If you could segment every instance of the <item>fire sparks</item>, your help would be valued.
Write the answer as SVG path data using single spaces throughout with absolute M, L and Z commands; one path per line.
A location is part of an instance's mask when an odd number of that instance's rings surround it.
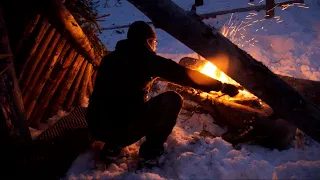
M 246 45 L 255 46 L 253 45 L 259 41 L 253 37 L 246 37 L 244 31 L 248 28 L 256 28 L 255 30 L 256 32 L 261 31 L 267 31 L 267 28 L 258 23 L 266 20 L 265 18 L 259 19 L 256 18 L 258 14 L 254 12 L 250 12 L 241 23 L 236 16 L 235 18 L 233 12 L 228 22 L 222 27 L 221 31 L 222 35 L 226 37 L 234 43 L 240 47 L 244 47 Z M 208 61 L 203 67 L 199 69 L 200 72 L 220 81 L 224 83 L 227 83 L 239 86 L 241 85 L 238 83 L 216 67 L 215 65 Z M 240 90 L 240 94 L 236 97 L 257 98 L 247 90 Z M 305 4 L 297 3 L 292 3 L 294 4 L 282 5 L 282 10 L 285 10 L 292 6 L 297 5 L 301 8 L 309 8 Z M 280 16 L 276 16 L 272 18 L 275 19 L 277 23 L 282 23 L 283 21 Z M 259 4 L 265 1 L 264 0 L 260 0 Z M 255 4 L 247 3 L 251 6 Z M 258 27 L 255 25 L 261 25 Z

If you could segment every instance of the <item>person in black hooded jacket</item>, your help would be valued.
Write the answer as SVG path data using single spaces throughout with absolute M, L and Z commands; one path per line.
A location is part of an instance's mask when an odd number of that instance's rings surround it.
M 159 56 L 155 53 L 157 42 L 155 31 L 146 23 L 142 21 L 136 21 L 129 27 L 127 38 L 118 42 L 114 51 L 104 57 L 98 70 L 94 89 L 89 101 L 87 120 L 91 132 L 96 139 L 106 143 L 101 151 L 101 156 L 111 158 L 117 157 L 120 153 L 122 148 L 131 144 L 146 136 L 146 140 L 141 146 L 139 152 L 139 157 L 147 160 L 154 159 L 161 155 L 164 149 L 163 145 L 176 123 L 176 120 L 182 107 L 183 101 L 182 97 L 176 92 L 170 91 L 165 92 L 147 101 L 145 96 L 148 92 L 152 78 L 159 77 L 178 84 L 191 87 L 202 90 L 206 92 L 213 91 L 221 91 L 231 96 L 238 94 L 238 90 L 235 86 L 223 83 L 199 72 L 188 69 L 171 60 Z

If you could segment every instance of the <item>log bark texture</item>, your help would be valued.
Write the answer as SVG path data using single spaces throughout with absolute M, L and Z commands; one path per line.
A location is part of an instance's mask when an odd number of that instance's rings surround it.
M 0 138 L 2 143 L 8 143 L 14 141 L 23 141 L 27 142 L 31 141 L 31 136 L 27 124 L 25 114 L 24 106 L 14 67 L 13 62 L 13 58 L 14 57 L 10 56 L 0 58 L 0 121 Z M 0 9 L 0 54 L 12 54 L 8 36 L 5 23 L 3 16 L 1 6 Z
M 127 0 L 130 2 L 151 19 L 159 27 L 214 64 L 221 70 L 238 82 L 245 88 L 271 106 L 276 114 L 282 118 L 287 120 L 294 125 L 319 142 L 320 142 L 320 109 L 281 79 L 260 62 L 256 60 L 250 55 L 235 45 L 221 34 L 217 29 L 208 26 L 199 19 L 191 16 L 181 8 L 170 0 Z

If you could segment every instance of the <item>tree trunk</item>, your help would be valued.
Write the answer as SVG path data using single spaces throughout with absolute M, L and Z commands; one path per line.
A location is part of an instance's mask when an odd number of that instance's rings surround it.
M 320 109 L 315 105 L 301 95 L 289 85 L 277 76 L 264 65 L 239 48 L 226 38 L 216 29 L 208 26 L 200 20 L 191 16 L 185 11 L 169 0 L 128 0 L 145 14 L 158 26 L 199 54 L 210 61 L 245 88 L 271 106 L 275 113 L 282 118 L 287 120 L 320 143 Z
M 86 55 L 85 56 L 94 61 L 97 63 L 95 60 L 95 53 L 93 48 L 88 38 L 84 33 L 82 29 L 78 23 L 76 21 L 72 15 L 61 1 L 62 0 L 50 0 L 46 2 L 43 2 L 46 7 L 47 5 L 46 11 L 44 11 L 48 16 L 54 22 L 69 35 L 77 48 L 79 47 L 81 50 L 77 52 L 82 52 Z
M 19 83 L 21 83 L 21 80 L 24 75 L 24 73 L 28 64 L 29 64 L 30 59 L 32 58 L 38 47 L 41 41 L 48 29 L 49 29 L 50 25 L 47 20 L 48 19 L 43 19 L 41 23 L 41 26 L 35 39 L 33 45 L 32 43 L 32 47 L 27 55 L 28 56 L 24 59 L 22 67 L 20 68 L 19 75 Z
M 83 76 L 81 84 L 81 88 L 79 92 L 79 97 L 78 101 L 81 105 L 81 103 L 86 96 L 87 94 L 87 88 L 89 81 L 91 77 L 92 65 L 91 63 L 88 63 L 86 67 L 86 69 Z
M 280 75 L 278 75 L 280 78 L 286 82 L 291 86 L 301 93 L 302 95 L 311 100 L 319 107 L 320 107 L 320 83 L 319 81 L 315 81 L 303 79 L 296 78 Z
M 74 63 L 73 63 L 71 68 L 69 68 L 68 72 L 65 76 L 60 84 L 58 90 L 57 88 L 56 92 L 49 105 L 47 108 L 47 114 L 48 114 L 52 115 L 57 113 L 58 109 L 63 103 L 64 102 L 72 84 L 77 75 L 79 70 L 81 66 L 83 61 L 84 61 L 84 57 L 83 56 L 79 54 Z
M 46 50 L 48 45 L 56 31 L 55 28 L 51 28 L 50 30 L 43 39 L 43 40 L 40 45 L 37 49 L 37 51 L 27 67 L 27 72 L 26 70 L 23 78 L 22 76 L 22 82 L 21 80 L 20 86 L 22 90 L 23 95 L 23 99 L 25 102 L 26 98 L 25 94 L 27 90 L 28 91 L 32 90 L 29 83 L 30 83 L 31 78 L 34 82 L 34 74 L 36 73 L 35 71 L 43 55 Z
M 46 83 L 35 105 L 33 112 L 32 111 L 33 116 L 31 116 L 32 122 L 33 127 L 37 127 L 33 125 L 38 124 L 35 122 L 40 122 L 51 99 L 54 94 L 55 91 L 66 72 L 66 70 L 62 70 L 62 61 L 65 59 L 71 58 L 70 55 L 74 55 L 74 51 L 72 49 L 69 54 L 67 53 L 70 48 L 70 44 L 67 43 L 64 48 L 59 57 L 57 61 L 57 62 L 61 62 L 55 65 L 52 73 L 50 73 L 49 81 L 46 81 Z M 32 110 L 27 109 L 27 111 L 30 115 Z
M 31 136 L 27 125 L 23 103 L 13 63 L 13 59 L 12 56 L 0 58 L 0 122 L 1 128 L 0 136 L 1 134 L 0 140 L 4 143 L 8 143 L 14 141 L 31 141 Z M 8 36 L 4 19 L 3 18 L 2 10 L 0 7 L 0 54 L 12 54 Z M 4 148 L 7 144 L 3 144 Z
M 31 93 L 34 91 L 34 87 L 38 84 L 35 83 L 38 83 L 38 79 L 42 77 L 39 76 L 41 75 L 43 71 L 49 71 L 48 69 L 44 69 L 45 66 L 48 62 L 50 58 L 54 58 L 51 55 L 59 40 L 61 36 L 61 34 L 57 32 L 56 32 L 54 36 L 44 54 L 43 57 L 39 63 L 36 70 L 35 71 L 34 75 L 32 75 L 32 80 L 30 84 L 28 87 L 29 91 L 26 91 L 23 98 L 24 98 L 24 102 L 27 102 Z
M 65 108 L 66 110 L 70 110 L 70 109 L 72 106 L 74 102 L 75 96 L 76 98 L 77 92 L 79 95 L 79 86 L 83 77 L 84 73 L 86 69 L 86 67 L 88 63 L 88 60 L 87 62 L 86 60 L 82 63 L 81 68 L 77 75 L 76 79 L 71 88 L 71 92 L 70 90 L 66 103 Z M 78 101 L 76 104 L 77 105 L 79 105 Z
M 51 73 L 53 70 L 56 63 L 60 56 L 64 56 L 64 55 L 68 49 L 69 45 L 68 44 L 65 48 L 66 40 L 64 37 L 60 37 L 60 39 L 57 46 L 49 59 L 49 61 L 41 73 L 40 80 L 39 78 L 37 82 L 32 92 L 33 93 L 29 96 L 30 98 L 24 103 L 26 104 L 27 114 L 31 114 L 31 118 L 30 119 L 32 120 L 33 124 L 38 124 L 41 122 L 34 122 L 34 115 L 36 114 L 38 105 L 35 109 L 35 106 L 41 93 L 46 83 L 49 78 Z M 48 93 L 49 89 L 50 88 L 46 88 L 45 87 L 44 92 Z M 64 47 L 65 52 L 62 52 L 62 51 Z

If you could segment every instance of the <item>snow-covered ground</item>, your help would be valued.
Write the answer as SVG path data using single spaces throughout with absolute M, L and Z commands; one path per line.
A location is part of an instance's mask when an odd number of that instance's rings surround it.
M 292 142 L 292 148 L 283 151 L 271 150 L 259 146 L 249 145 L 243 145 L 236 149 L 219 137 L 213 138 L 199 136 L 200 132 L 205 129 L 215 135 L 221 135 L 225 130 L 213 124 L 210 116 L 195 113 L 188 120 L 183 114 L 179 117 L 178 122 L 166 143 L 167 154 L 163 155 L 160 159 L 162 166 L 151 169 L 144 169 L 140 171 L 134 171 L 133 165 L 130 160 L 122 160 L 112 165 L 104 172 L 94 169 L 94 150 L 89 150 L 78 157 L 74 162 L 68 173 L 67 179 L 320 179 L 320 145 L 309 138 Z M 280 7 L 276 8 L 275 18 L 263 20 L 265 11 L 223 15 L 213 19 L 203 20 L 208 24 L 220 29 L 225 23 L 229 27 L 233 25 L 252 25 L 241 29 L 233 36 L 235 42 L 255 58 L 265 64 L 275 73 L 320 81 L 320 41 L 320 0 L 305 0 L 305 5 L 299 8 L 299 4 L 282 11 Z M 151 21 L 127 1 L 108 0 L 107 6 L 100 8 L 101 14 L 107 13 L 111 14 L 101 26 L 108 27 L 127 25 L 136 20 Z M 178 62 L 183 56 L 198 56 L 193 51 L 160 29 L 156 29 L 159 43 L 157 53 Z M 204 0 L 204 6 L 198 8 L 198 14 L 249 6 L 248 0 Z M 104 31 L 100 37 L 109 50 L 113 50 L 117 41 L 126 38 L 127 28 L 121 29 Z M 138 153 L 140 141 L 122 150 L 124 154 L 129 154 L 134 159 Z M 178 5 L 186 10 L 190 10 L 194 0 L 174 0 Z M 254 4 L 259 5 L 266 2 L 257 0 Z

